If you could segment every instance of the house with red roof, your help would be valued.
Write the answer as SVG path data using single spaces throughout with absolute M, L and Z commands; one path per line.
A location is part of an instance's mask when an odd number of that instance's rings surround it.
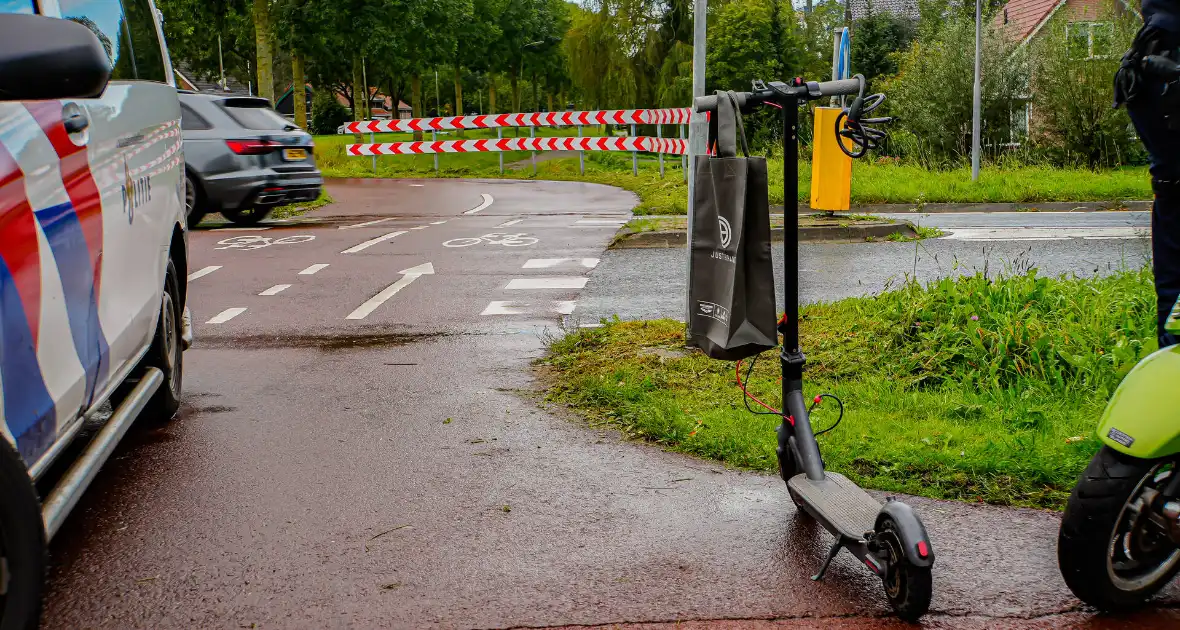
M 1077 54 L 1087 58 L 1121 57 L 1123 50 L 1112 50 L 1114 31 L 1114 25 L 1111 21 L 1111 9 L 1117 12 L 1136 11 L 1126 0 L 1010 0 L 994 16 L 993 25 L 1024 46 L 1036 40 L 1051 21 L 1057 18 L 1066 20 L 1066 34 L 1072 54 Z M 1013 131 L 1014 141 L 1027 136 L 1030 126 L 1030 120 L 1035 118 L 1030 94 L 1022 109 L 1013 113 Z

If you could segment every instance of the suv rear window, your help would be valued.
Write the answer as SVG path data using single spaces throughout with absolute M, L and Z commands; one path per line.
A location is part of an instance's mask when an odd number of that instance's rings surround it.
M 221 102 L 222 106 L 233 119 L 244 128 L 254 130 L 283 130 L 294 128 L 294 124 L 281 116 L 261 101 L 249 100 L 237 100 L 232 99 Z

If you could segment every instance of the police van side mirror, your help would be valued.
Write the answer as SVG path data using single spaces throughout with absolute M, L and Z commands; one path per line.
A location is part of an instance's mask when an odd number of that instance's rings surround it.
M 111 64 L 102 43 L 91 29 L 79 23 L 68 20 L 37 15 L 0 14 L 0 101 L 87 98 L 100 96 L 105 89 L 111 73 Z

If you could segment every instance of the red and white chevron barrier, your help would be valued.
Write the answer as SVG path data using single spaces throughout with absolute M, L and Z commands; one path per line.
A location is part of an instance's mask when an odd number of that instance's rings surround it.
M 682 155 L 687 154 L 687 140 L 665 139 L 639 136 L 635 137 L 582 137 L 560 138 L 515 138 L 445 141 L 402 142 L 346 145 L 346 153 L 351 156 L 402 155 L 451 153 L 522 151 L 604 151 L 643 152 Z
M 505 127 L 538 127 L 613 124 L 689 124 L 691 112 L 689 108 L 669 109 L 621 110 L 508 114 L 428 118 L 358 121 L 347 123 L 346 130 L 350 133 L 374 133 L 474 129 Z

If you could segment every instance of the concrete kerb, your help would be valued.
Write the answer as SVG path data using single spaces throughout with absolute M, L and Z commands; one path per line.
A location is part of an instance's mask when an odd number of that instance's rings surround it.
M 887 240 L 891 235 L 899 234 L 904 238 L 913 238 L 918 235 L 913 225 L 906 221 L 888 222 L 862 221 L 839 225 L 799 226 L 799 239 L 803 242 L 862 242 L 872 240 Z M 683 229 L 636 232 L 627 232 L 625 227 L 615 238 L 609 247 L 613 249 L 642 248 L 671 248 L 687 246 L 687 231 Z M 781 242 L 784 238 L 784 228 L 774 226 L 771 230 L 772 241 Z

